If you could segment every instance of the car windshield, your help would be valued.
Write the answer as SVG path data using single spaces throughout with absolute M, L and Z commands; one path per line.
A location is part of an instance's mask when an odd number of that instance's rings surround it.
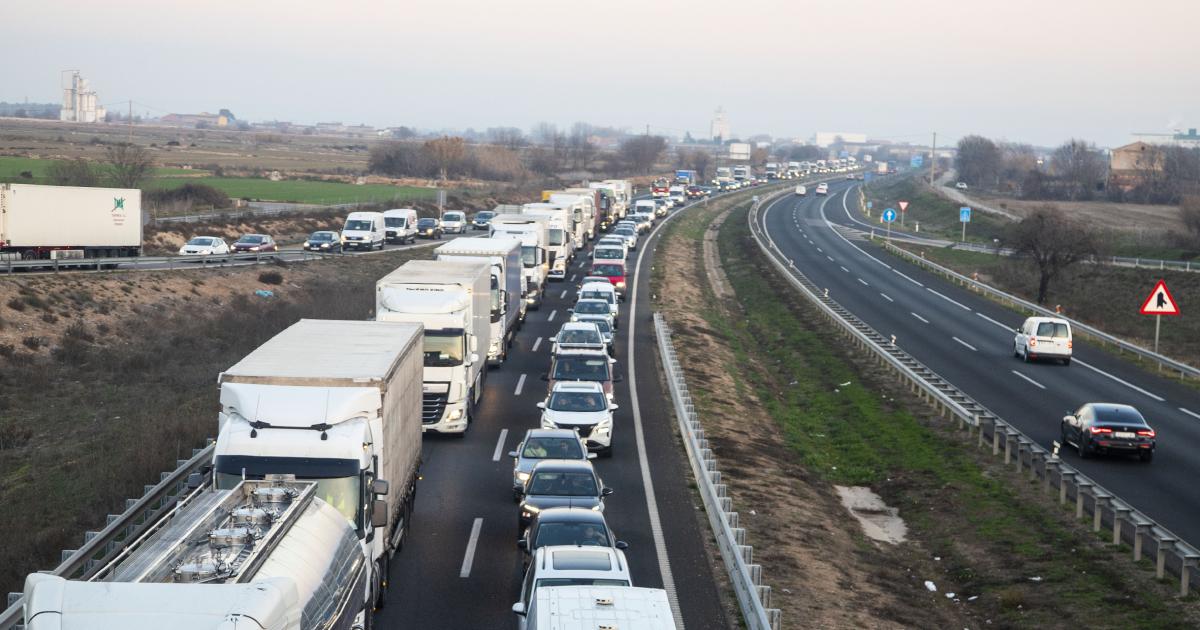
M 574 308 L 574 312 L 578 314 L 607 314 L 612 311 L 608 303 L 600 300 L 582 300 L 577 302 Z
M 439 334 L 426 330 L 423 340 L 424 346 L 424 367 L 452 367 L 462 364 L 464 355 L 464 337 L 459 334 Z
M 478 212 L 474 217 L 474 222 L 486 222 L 491 220 L 495 215 L 495 213 L 488 211 Z
M 623 253 L 620 249 L 612 248 L 597 248 L 594 253 L 594 257 L 598 259 L 623 259 L 624 257 Z
M 538 471 L 531 480 L 527 494 L 532 495 L 577 496 L 598 496 L 599 494 L 594 475 L 588 472 L 580 471 Z
M 437 226 L 436 220 L 429 218 L 421 218 L 417 224 L 418 228 L 433 228 Z
M 622 265 L 612 264 L 599 264 L 592 267 L 592 274 L 600 276 L 624 276 L 624 268 Z
M 527 439 L 521 451 L 521 457 L 531 459 L 583 459 L 584 455 L 579 440 L 572 438 L 550 437 L 532 437 Z
M 243 235 L 238 241 L 238 243 L 254 244 L 258 244 L 264 242 L 264 237 L 260 235 Z
M 402 228 L 406 227 L 407 223 L 407 219 L 404 217 L 385 217 L 385 226 L 395 228 Z
M 562 331 L 559 335 L 557 341 L 561 344 L 598 344 L 602 342 L 596 329 L 570 329 Z
M 609 365 L 606 357 L 600 356 L 558 356 L 554 362 L 553 378 L 557 380 L 577 380 L 604 381 L 609 379 L 608 369 Z
M 595 290 L 593 291 L 584 291 L 580 293 L 580 299 L 591 299 L 602 300 L 611 303 L 615 303 L 615 297 L 612 291 L 601 291 Z
M 570 545 L 571 546 L 612 546 L 605 526 L 599 523 L 571 521 L 572 522 L 542 522 L 538 527 L 533 547 Z
M 1069 331 L 1067 323 L 1043 322 L 1038 324 L 1036 336 L 1041 337 L 1059 338 L 1064 339 L 1069 338 Z
M 560 391 L 552 393 L 547 407 L 555 411 L 578 412 L 599 412 L 606 410 L 606 396 L 600 392 L 582 392 Z
M 332 232 L 315 232 L 310 236 L 309 241 L 330 241 L 334 240 L 334 236 Z
M 607 319 L 603 318 L 581 318 L 581 321 L 586 321 L 595 324 L 599 329 L 601 333 L 606 335 L 611 332 L 611 327 Z
M 632 228 L 624 227 L 620 227 L 615 230 L 615 234 L 616 233 L 623 236 L 630 237 L 634 236 L 635 232 Z
M 345 225 L 344 230 L 349 231 L 369 231 L 373 229 L 373 222 L 370 220 L 354 219 L 352 220 L 348 220 Z
M 452 221 L 462 221 L 464 218 L 464 214 L 460 212 L 446 212 L 443 216 L 443 220 Z
M 210 238 L 202 237 L 198 237 L 192 239 L 187 242 L 187 245 L 202 246 L 209 246 L 214 244 L 214 239 Z

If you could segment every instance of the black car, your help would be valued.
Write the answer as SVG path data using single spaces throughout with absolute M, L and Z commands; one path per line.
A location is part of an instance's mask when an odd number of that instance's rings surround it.
M 1137 409 L 1129 405 L 1106 403 L 1087 403 L 1061 420 L 1061 442 L 1064 447 L 1068 444 L 1075 445 L 1081 459 L 1085 459 L 1094 454 L 1117 454 L 1138 455 L 1142 461 L 1148 462 L 1152 460 L 1156 446 L 1156 434 Z
M 485 231 L 489 230 L 489 222 L 498 213 L 491 211 L 480 211 L 475 214 L 472 219 L 472 229 L 478 231 Z
M 303 243 L 303 250 L 327 253 L 342 253 L 342 245 L 340 237 L 337 232 L 329 231 L 318 231 L 311 234 L 309 238 Z
M 443 235 L 443 231 L 439 220 L 435 218 L 422 218 L 418 220 L 416 229 L 418 238 L 433 239 L 441 239 Z
M 568 508 L 550 508 L 535 515 L 518 544 L 524 552 L 524 561 L 526 565 L 539 547 L 568 545 L 612 547 L 623 550 L 628 549 L 628 544 L 616 539 L 615 535 L 607 525 L 603 514 L 590 509 Z
M 535 515 L 546 509 L 558 507 L 574 507 L 602 513 L 604 509 L 604 498 L 612 494 L 613 490 L 605 486 L 595 472 L 590 462 L 586 460 L 547 459 L 539 461 L 534 467 L 524 486 L 519 511 L 518 532 L 522 534 Z

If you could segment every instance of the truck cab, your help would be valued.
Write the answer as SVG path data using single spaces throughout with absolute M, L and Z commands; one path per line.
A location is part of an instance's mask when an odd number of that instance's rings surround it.
M 523 294 L 527 309 L 538 310 L 542 304 L 545 283 L 549 272 L 549 260 L 547 254 L 548 232 L 547 221 L 544 217 L 507 213 L 494 215 L 489 223 L 490 237 L 505 237 L 517 239 L 521 242 L 521 258 L 525 285 Z
M 530 203 L 522 205 L 521 214 L 526 215 L 544 217 L 547 223 L 547 233 L 548 241 L 546 247 L 549 257 L 548 280 L 563 280 L 566 276 L 566 271 L 575 251 L 574 226 L 573 219 L 569 210 L 556 204 L 544 203 Z

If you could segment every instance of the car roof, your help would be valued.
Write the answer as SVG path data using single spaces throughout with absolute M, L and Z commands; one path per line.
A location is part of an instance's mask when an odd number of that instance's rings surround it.
M 578 305 L 581 303 L 590 303 L 594 302 L 603 304 L 607 306 L 609 305 L 607 301 L 597 298 L 583 298 L 577 300 L 575 304 Z
M 575 321 L 573 322 L 565 322 L 560 328 L 560 333 L 567 330 L 592 330 L 595 328 L 595 324 L 588 322 Z
M 603 387 L 599 382 L 593 381 L 556 381 L 551 392 L 567 391 L 578 392 L 598 392 L 603 393 Z
M 539 577 L 548 574 L 566 577 L 575 574 L 579 577 L 598 577 L 629 578 L 628 566 L 621 551 L 611 547 L 582 547 L 566 545 L 542 547 L 538 549 L 538 555 L 535 561 Z
M 581 286 L 580 291 L 595 291 L 614 292 L 615 288 L 611 283 L 607 281 L 601 282 L 597 281 L 593 282 L 586 282 Z
M 543 471 L 558 472 L 573 472 L 584 471 L 595 474 L 594 468 L 589 460 L 553 459 L 542 459 L 534 467 L 533 472 Z
M 603 513 L 586 508 L 574 507 L 556 507 L 543 510 L 536 516 L 536 520 L 540 522 L 552 521 L 555 522 L 582 522 L 593 523 L 607 527 Z
M 1043 323 L 1041 322 L 1060 323 L 1070 326 L 1070 322 L 1067 320 L 1062 318 L 1041 316 L 1033 316 L 1026 319 L 1027 322 L 1034 322 Z
M 594 348 L 567 348 L 561 349 L 555 354 L 555 358 L 562 357 L 579 356 L 598 357 L 608 358 L 607 352 L 598 347 Z
M 573 429 L 528 429 L 523 439 L 527 440 L 531 438 L 565 438 L 578 440 L 580 435 Z

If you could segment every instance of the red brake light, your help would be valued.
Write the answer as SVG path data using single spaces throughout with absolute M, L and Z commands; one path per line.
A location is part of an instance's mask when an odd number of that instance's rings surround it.
M 1067 345 L 1068 349 L 1072 349 L 1073 347 L 1073 342 L 1072 340 L 1068 340 Z
M 1136 432 L 1138 436 L 1153 438 L 1156 437 L 1156 432 L 1152 429 L 1143 429 Z
M 1037 339 L 1034 337 L 1030 337 L 1029 339 L 1028 346 L 1033 347 L 1037 345 Z
M 1091 426 L 1090 430 L 1092 434 L 1110 434 L 1113 432 L 1111 428 L 1103 427 Z

